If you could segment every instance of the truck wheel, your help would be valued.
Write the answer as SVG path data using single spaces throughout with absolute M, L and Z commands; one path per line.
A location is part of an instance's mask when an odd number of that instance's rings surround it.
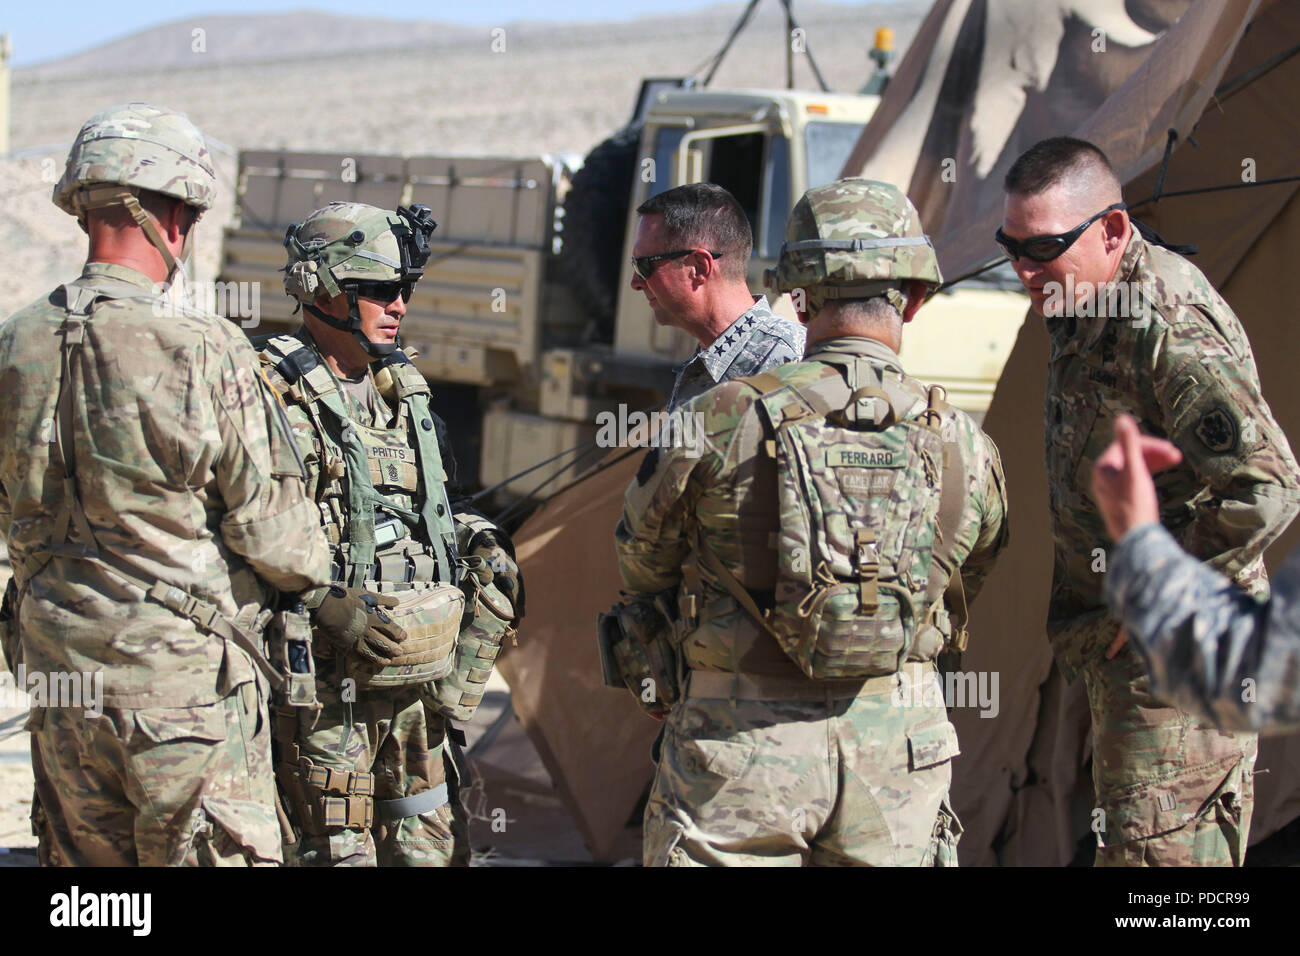
M 578 301 L 588 312 L 593 322 L 595 341 L 612 343 L 621 272 L 623 244 L 642 123 L 635 123 L 624 128 L 594 148 L 573 178 L 565 203 L 562 247 L 558 262 L 560 274 Z

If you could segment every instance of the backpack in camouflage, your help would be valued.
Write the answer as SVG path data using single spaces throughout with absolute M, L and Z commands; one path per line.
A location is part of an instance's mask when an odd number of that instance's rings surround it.
M 943 422 L 948 407 L 939 388 L 927 389 L 917 380 L 856 361 L 851 367 L 829 366 L 826 377 L 798 389 L 771 372 L 741 380 L 761 393 L 756 401 L 765 434 L 764 453 L 775 461 L 781 526 L 775 540 L 778 562 L 773 608 L 765 613 L 701 541 L 702 560 L 807 675 L 816 679 L 869 677 L 897 672 L 906 660 L 932 660 L 945 646 L 964 647 L 964 601 L 956 601 L 963 613 L 953 622 L 944 603 L 944 590 L 961 585 L 948 554 L 960 520 L 966 483 L 960 454 L 944 445 Z

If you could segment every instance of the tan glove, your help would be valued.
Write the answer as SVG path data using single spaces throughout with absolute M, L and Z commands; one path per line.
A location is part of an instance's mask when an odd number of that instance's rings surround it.
M 502 545 L 497 533 L 488 533 L 480 532 L 471 539 L 468 553 L 471 558 L 477 557 L 482 559 L 482 567 L 491 572 L 486 581 L 480 577 L 481 584 L 494 583 L 511 603 L 519 620 L 523 617 L 524 597 L 523 576 L 513 558 Z
M 372 664 L 384 666 L 403 655 L 404 649 L 399 646 L 407 638 L 407 632 L 384 611 L 400 603 L 395 596 L 384 594 L 376 594 L 360 589 L 345 589 L 339 586 L 331 586 L 318 608 L 313 612 L 313 622 L 321 635 L 339 648 L 352 652 Z

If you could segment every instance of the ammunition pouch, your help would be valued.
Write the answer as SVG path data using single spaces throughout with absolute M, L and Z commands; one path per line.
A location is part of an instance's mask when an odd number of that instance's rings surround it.
M 321 706 L 316 696 L 315 665 L 312 650 L 312 631 L 310 618 L 306 610 L 300 606 L 292 609 L 284 609 L 275 613 L 266 629 L 268 658 L 284 678 L 284 686 L 273 694 L 273 702 L 278 706 L 317 708 Z
M 677 596 L 672 590 L 652 595 L 622 595 L 630 600 L 618 603 L 598 617 L 598 641 L 605 685 L 613 687 L 624 687 L 631 692 L 645 712 L 660 717 L 681 697 L 680 661 L 675 639 L 680 631 L 677 627 Z
M 511 602 L 494 583 L 481 584 L 472 567 L 475 558 L 466 562 L 471 571 L 462 577 L 462 585 L 468 596 L 465 613 L 450 672 L 432 684 L 424 701 L 435 712 L 456 721 L 469 720 L 483 699 L 485 688 L 505 639 L 515 635 L 515 610 Z
M 306 758 L 301 758 L 296 767 L 281 764 L 277 774 L 293 809 L 293 818 L 308 835 L 321 836 L 338 829 L 363 830 L 372 828 L 375 822 L 374 775 L 368 772 L 341 770 L 317 766 Z
M 398 604 L 384 612 L 408 634 L 401 644 L 402 654 L 379 666 L 353 653 L 344 653 L 344 674 L 355 681 L 358 689 L 391 688 L 423 684 L 445 677 L 453 669 L 455 647 L 464 611 L 465 597 L 460 587 L 437 584 L 389 591 L 382 587 L 380 591 L 398 599 Z
M 16 580 L 11 576 L 0 604 L 0 649 L 5 665 L 11 673 L 16 674 L 21 660 L 21 644 L 18 623 L 18 598 Z
M 368 830 L 374 825 L 376 812 L 374 775 L 370 772 L 336 769 L 318 766 L 310 759 L 301 755 L 298 739 L 300 708 L 281 705 L 272 709 L 274 734 L 275 774 L 278 785 L 277 812 L 280 818 L 283 842 L 287 846 L 296 841 L 295 826 L 306 836 L 323 836 L 336 829 Z M 287 812 L 280 805 L 280 796 L 288 803 Z

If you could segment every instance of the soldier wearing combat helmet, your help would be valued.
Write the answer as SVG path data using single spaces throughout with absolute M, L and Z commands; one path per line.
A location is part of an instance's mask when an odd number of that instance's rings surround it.
M 99 700 L 51 700 L 33 707 L 30 724 L 36 791 L 33 816 L 43 862 L 75 865 L 262 864 L 281 860 L 266 714 L 266 693 L 286 680 L 262 655 L 261 630 L 284 592 L 298 592 L 328 581 L 328 549 L 304 495 L 303 474 L 245 336 L 221 318 L 169 305 L 164 323 L 156 289 L 174 276 L 193 225 L 215 199 L 215 177 L 201 134 L 181 113 L 137 103 L 104 111 L 84 124 L 52 200 L 79 220 L 90 247 L 82 276 L 8 318 L 0 332 L 0 511 L 15 572 L 2 617 L 5 657 L 28 674 L 78 675 L 103 689 Z
M 941 281 L 934 253 L 906 196 L 888 184 L 852 178 L 812 189 L 797 203 L 771 284 L 791 294 L 808 335 L 807 360 L 720 385 L 685 405 L 684 413 L 702 415 L 706 449 L 669 449 L 629 487 L 615 542 L 626 587 L 650 596 L 681 586 L 673 637 L 685 679 L 671 699 L 663 751 L 646 810 L 644 858 L 647 865 L 952 865 L 960 828 L 946 800 L 957 741 L 938 690 L 935 661 L 941 651 L 964 647 L 965 611 L 1005 540 L 1005 494 L 997 449 L 970 419 L 903 371 L 897 356 L 903 328 Z
M 429 238 L 436 226 L 425 206 L 387 210 L 363 204 L 335 202 L 315 212 L 286 232 L 285 290 L 303 305 L 304 323 L 294 334 L 258 340 L 266 372 L 288 409 L 333 557 L 331 589 L 312 598 L 319 713 L 283 708 L 277 713 L 278 779 L 299 838 L 296 856 L 300 865 L 445 865 L 468 862 L 468 822 L 457 794 L 467 766 L 452 755 L 458 733 L 449 720 L 470 718 L 504 637 L 512 633 L 522 613 L 522 587 L 507 536 L 449 496 L 455 468 L 443 423 L 430 408 L 430 388 L 399 346 L 399 327 L 429 254 Z

